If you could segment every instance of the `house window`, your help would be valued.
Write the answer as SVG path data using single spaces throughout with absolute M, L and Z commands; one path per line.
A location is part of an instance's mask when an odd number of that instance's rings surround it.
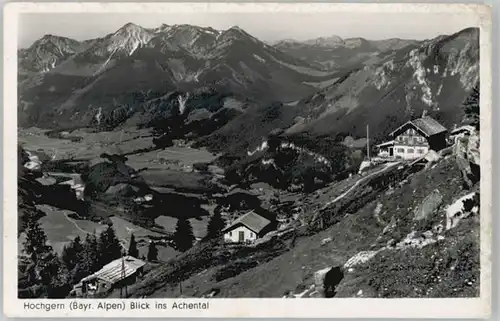
M 424 153 L 424 150 L 422 149 L 417 149 L 417 153 L 422 154 Z
M 414 149 L 410 148 L 408 150 L 407 148 L 407 153 L 411 154 L 414 153 Z
M 402 148 L 397 148 L 397 152 L 400 153 L 404 153 L 404 149 Z
M 229 232 L 229 236 L 232 236 L 232 232 Z

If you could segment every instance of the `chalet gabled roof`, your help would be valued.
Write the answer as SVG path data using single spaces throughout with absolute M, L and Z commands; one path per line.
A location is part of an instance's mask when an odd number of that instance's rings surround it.
M 245 226 L 249 229 L 256 233 L 259 233 L 272 222 L 264 217 L 258 214 L 253 211 L 250 211 L 232 222 L 232 223 L 222 231 L 225 232 L 232 230 L 241 224 Z
M 414 127 L 427 137 L 431 136 L 447 131 L 447 129 L 434 119 L 428 116 L 420 118 L 407 122 L 399 127 L 390 134 L 392 136 L 399 132 L 402 129 L 408 125 L 410 125 Z
M 108 282 L 113 284 L 135 273 L 138 269 L 146 264 L 145 262 L 141 260 L 131 256 L 125 256 L 125 257 L 117 259 L 109 263 L 93 274 L 82 279 L 82 281 L 86 281 L 91 279 L 96 278 L 102 279 Z M 124 272 L 124 274 L 121 273 Z

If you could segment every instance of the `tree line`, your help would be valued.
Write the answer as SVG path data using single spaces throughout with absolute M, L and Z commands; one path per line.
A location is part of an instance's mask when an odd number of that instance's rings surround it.
M 37 220 L 30 220 L 26 228 L 22 251 L 24 255 L 19 258 L 19 298 L 26 298 L 44 297 L 53 298 L 63 298 L 67 296 L 74 285 L 78 283 L 81 279 L 98 271 L 105 265 L 127 254 L 135 257 L 139 258 L 139 253 L 134 235 L 132 233 L 127 253 L 120 242 L 112 225 L 108 225 L 106 229 L 100 233 L 87 234 L 84 241 L 78 236 L 65 246 L 59 256 L 47 242 L 47 237 Z M 153 242 L 149 245 L 147 257 L 152 261 L 157 260 L 158 252 Z
M 18 285 L 20 298 L 34 298 L 38 297 L 57 298 L 65 298 L 69 293 L 74 285 L 78 283 L 81 279 L 98 271 L 105 265 L 125 255 L 129 255 L 138 258 L 150 261 L 158 261 L 158 251 L 154 241 L 150 242 L 146 256 L 139 257 L 139 252 L 134 234 L 130 238 L 128 250 L 125 251 L 112 225 L 108 225 L 106 229 L 100 233 L 87 234 L 83 240 L 78 236 L 63 248 L 61 255 L 57 254 L 47 242 L 47 237 L 37 220 L 28 220 L 25 232 L 25 239 L 23 243 L 22 255 L 19 260 L 19 276 Z M 176 230 L 173 236 L 173 243 L 176 250 L 184 252 L 191 248 L 196 242 L 190 222 L 184 218 L 180 218 L 177 222 Z M 226 224 L 219 211 L 215 211 L 208 224 L 206 239 L 211 239 L 220 236 Z

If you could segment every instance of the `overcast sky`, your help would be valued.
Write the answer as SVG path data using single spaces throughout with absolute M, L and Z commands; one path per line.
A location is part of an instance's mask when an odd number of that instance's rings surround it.
M 476 17 L 470 15 L 419 13 L 341 13 L 337 14 L 327 13 L 280 13 L 181 13 L 146 14 L 72 13 L 48 13 L 24 14 L 19 17 L 19 47 L 25 48 L 47 33 L 82 40 L 100 37 L 115 31 L 128 22 L 132 22 L 147 28 L 157 27 L 163 23 L 168 24 L 190 24 L 218 29 L 226 29 L 232 26 L 237 25 L 261 40 L 270 42 L 282 39 L 290 39 L 303 40 L 334 35 L 344 38 L 355 37 L 361 37 L 374 40 L 396 37 L 406 39 L 428 39 L 444 34 L 452 34 L 465 28 L 477 25 Z

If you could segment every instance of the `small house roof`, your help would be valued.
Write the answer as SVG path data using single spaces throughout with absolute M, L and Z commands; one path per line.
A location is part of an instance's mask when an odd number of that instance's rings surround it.
M 145 262 L 134 257 L 130 256 L 125 256 L 125 257 L 117 259 L 109 263 L 102 268 L 98 271 L 93 274 L 82 279 L 82 281 L 86 281 L 91 279 L 96 278 L 102 279 L 110 283 L 114 284 L 123 279 L 128 277 L 133 274 L 141 267 L 145 265 Z M 122 267 L 124 267 L 125 274 L 123 276 L 122 272 Z
M 475 131 L 475 129 L 474 127 L 469 125 L 465 125 L 454 129 L 450 132 L 450 135 L 454 135 L 458 133 L 465 132 L 471 133 Z
M 424 117 L 409 121 L 399 127 L 390 134 L 392 136 L 406 126 L 411 125 L 415 127 L 428 137 L 447 131 L 447 129 L 434 119 L 428 116 L 424 116 Z
M 240 224 L 244 225 L 255 233 L 259 233 L 272 222 L 264 217 L 258 214 L 253 211 L 250 211 L 232 222 L 231 224 L 224 229 L 224 232 L 230 231 L 236 227 Z

